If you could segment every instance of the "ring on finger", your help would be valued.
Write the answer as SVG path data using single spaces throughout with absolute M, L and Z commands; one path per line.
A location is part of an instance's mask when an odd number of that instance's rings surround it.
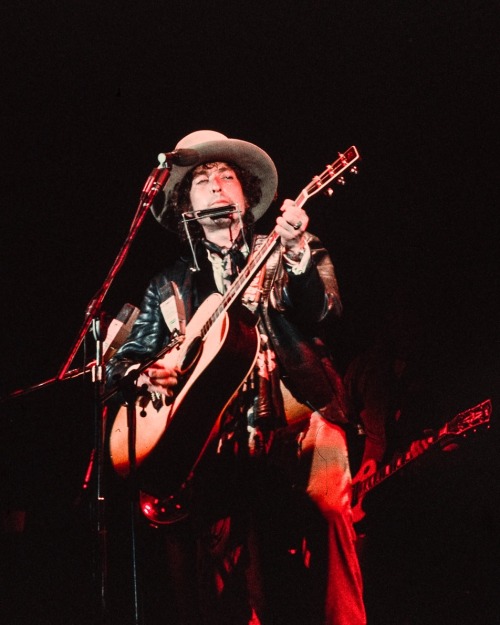
M 293 225 L 293 227 L 295 230 L 299 230 L 302 225 L 302 221 L 299 220 L 296 224 Z

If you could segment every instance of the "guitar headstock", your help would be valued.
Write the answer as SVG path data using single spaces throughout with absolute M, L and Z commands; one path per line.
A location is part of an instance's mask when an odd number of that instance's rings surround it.
M 329 195 L 333 195 L 333 190 L 328 186 L 334 182 L 341 185 L 345 184 L 345 178 L 343 174 L 347 173 L 356 174 L 358 170 L 355 164 L 360 158 L 359 152 L 355 146 L 351 146 L 343 153 L 339 153 L 338 159 L 327 167 L 320 175 L 314 177 L 311 181 L 302 191 L 296 201 L 298 205 L 302 206 L 306 200 L 323 190 Z
M 450 435 L 459 435 L 463 434 L 467 431 L 489 423 L 491 417 L 492 407 L 491 400 L 487 399 L 476 406 L 460 413 L 449 422 L 445 427 L 445 434 Z

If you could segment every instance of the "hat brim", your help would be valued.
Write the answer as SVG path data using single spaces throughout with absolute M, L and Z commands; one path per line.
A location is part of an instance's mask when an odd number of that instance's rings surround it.
M 199 158 L 192 164 L 186 167 L 173 165 L 167 182 L 164 188 L 165 200 L 163 206 L 155 208 L 154 203 L 151 208 L 153 214 L 160 224 L 169 229 L 171 223 L 167 218 L 167 206 L 174 187 L 191 171 L 200 164 L 219 161 L 232 163 L 250 172 L 259 179 L 261 188 L 261 198 L 258 204 L 251 208 L 255 220 L 259 219 L 267 210 L 275 197 L 278 181 L 277 171 L 273 161 L 267 153 L 256 145 L 245 141 L 234 139 L 223 139 L 199 144 L 190 147 L 199 154 Z

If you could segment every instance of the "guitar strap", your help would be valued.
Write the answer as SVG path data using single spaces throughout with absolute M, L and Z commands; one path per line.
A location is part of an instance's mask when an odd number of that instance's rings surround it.
M 166 281 L 163 285 L 159 287 L 160 302 L 160 309 L 166 324 L 172 336 L 179 334 L 185 334 L 186 322 L 186 313 L 183 301 L 177 285 L 174 281 Z
M 242 297 L 242 302 L 251 312 L 255 313 L 262 298 L 266 299 L 268 297 L 273 284 L 280 258 L 280 254 L 275 250 L 264 265 L 257 273 L 245 291 Z M 265 235 L 256 235 L 254 239 L 250 259 L 250 263 L 253 256 L 267 239 Z
M 253 312 L 255 312 L 261 300 L 266 301 L 269 297 L 272 288 L 274 283 L 277 271 L 281 258 L 281 253 L 278 247 L 271 255 L 267 261 L 255 277 L 243 295 L 243 304 Z M 283 399 L 284 417 L 288 423 L 302 422 L 303 418 L 309 418 L 311 412 L 311 408 L 300 402 L 293 396 L 282 380 L 279 380 L 280 391 Z M 266 239 L 262 234 L 255 237 L 252 253 L 253 254 L 257 251 Z

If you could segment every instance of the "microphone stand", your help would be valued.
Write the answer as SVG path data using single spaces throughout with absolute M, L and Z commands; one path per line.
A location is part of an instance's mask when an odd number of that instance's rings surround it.
M 92 380 L 94 384 L 95 428 L 95 442 L 96 476 L 95 510 L 97 539 L 98 603 L 101 623 L 105 623 L 107 618 L 107 592 L 108 588 L 107 551 L 107 534 L 105 512 L 105 495 L 103 482 L 107 409 L 103 400 L 106 383 L 103 356 L 102 317 L 102 304 L 115 278 L 122 266 L 141 225 L 155 198 L 163 189 L 170 175 L 171 162 L 159 157 L 160 166 L 153 169 L 143 188 L 137 209 L 127 237 L 102 285 L 87 306 L 84 321 L 69 353 L 54 381 L 67 379 L 69 369 L 91 326 L 96 344 L 96 357 L 92 372 Z M 134 624 L 140 625 L 142 617 L 139 601 L 135 542 L 135 520 L 132 519 L 132 547 L 134 603 Z M 129 447 L 133 448 L 132 455 L 135 455 L 135 401 L 130 401 L 129 434 Z M 133 488 L 135 484 L 135 468 L 131 462 L 130 481 Z M 133 514 L 135 517 L 135 505 L 132 501 Z
M 87 365 L 83 368 L 78 368 L 67 371 L 62 379 L 60 380 L 58 376 L 53 377 L 37 383 L 23 389 L 17 389 L 8 393 L 7 395 L 0 397 L 0 403 L 4 403 L 14 399 L 19 398 L 44 388 L 58 382 L 73 379 L 91 373 L 91 365 Z

